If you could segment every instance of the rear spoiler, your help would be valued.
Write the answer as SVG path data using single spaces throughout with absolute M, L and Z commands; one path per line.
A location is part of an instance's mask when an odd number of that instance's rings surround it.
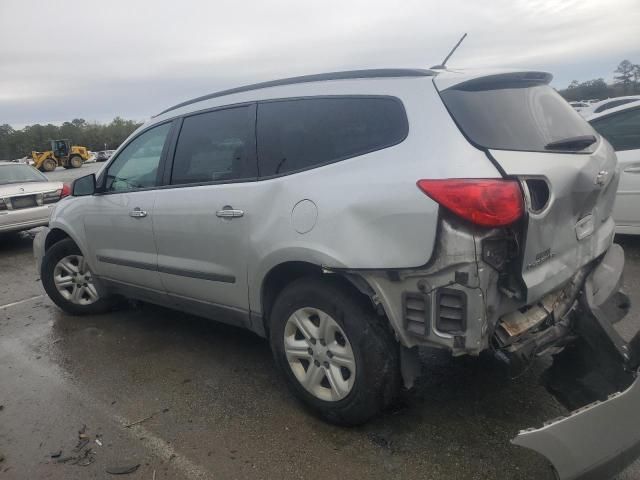
M 514 72 L 502 73 L 471 77 L 467 79 L 461 78 L 459 82 L 455 82 L 456 78 L 446 78 L 438 76 L 434 82 L 440 91 L 451 89 L 467 91 L 473 91 L 490 90 L 504 88 L 524 88 L 533 86 L 549 84 L 553 78 L 553 75 L 547 72 L 527 71 L 522 72 Z

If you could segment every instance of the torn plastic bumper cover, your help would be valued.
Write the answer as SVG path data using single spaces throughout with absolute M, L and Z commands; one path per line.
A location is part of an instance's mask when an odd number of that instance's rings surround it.
M 541 428 L 524 430 L 513 440 L 514 444 L 532 449 L 545 456 L 552 464 L 559 479 L 564 480 L 608 479 L 622 471 L 640 455 L 640 381 L 639 377 L 640 357 L 640 335 L 636 334 L 632 341 L 627 343 L 618 334 L 612 325 L 626 314 L 629 308 L 628 297 L 619 291 L 625 255 L 619 245 L 613 245 L 599 264 L 588 276 L 578 305 L 573 327 L 580 339 L 554 358 L 554 364 L 545 374 L 547 388 L 569 409 L 579 408 L 568 416 L 548 422 Z

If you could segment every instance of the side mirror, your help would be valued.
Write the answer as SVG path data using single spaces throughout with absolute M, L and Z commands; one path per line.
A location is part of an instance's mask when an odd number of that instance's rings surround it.
M 72 191 L 71 196 L 88 196 L 93 195 L 96 191 L 96 179 L 95 174 L 90 174 L 85 176 L 75 179 L 72 184 Z

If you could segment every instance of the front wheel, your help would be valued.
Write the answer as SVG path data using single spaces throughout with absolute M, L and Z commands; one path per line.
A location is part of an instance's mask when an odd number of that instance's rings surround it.
M 57 163 L 54 159 L 50 158 L 47 158 L 42 164 L 40 169 L 46 172 L 50 172 L 54 171 L 57 167 Z
M 357 425 L 365 422 L 382 410 L 394 399 L 398 391 L 400 378 L 399 374 L 398 347 L 385 321 L 374 313 L 369 305 L 343 285 L 319 278 L 305 278 L 294 282 L 285 289 L 276 300 L 271 314 L 270 337 L 273 354 L 277 365 L 293 393 L 316 414 L 333 423 L 343 425 Z
M 44 288 L 49 297 L 65 312 L 76 315 L 103 313 L 111 307 L 111 300 L 101 297 L 94 283 L 92 274 L 87 263 L 77 245 L 70 239 L 65 239 L 55 244 L 48 249 L 43 260 L 41 272 L 41 277 Z

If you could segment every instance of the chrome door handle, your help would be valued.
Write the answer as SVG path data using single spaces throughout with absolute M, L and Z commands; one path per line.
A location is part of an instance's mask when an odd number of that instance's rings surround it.
M 145 217 L 147 216 L 147 212 L 139 208 L 135 208 L 135 209 L 129 212 L 129 216 L 135 218 L 140 218 Z
M 241 217 L 245 214 L 243 210 L 231 209 L 223 209 L 216 212 L 216 216 L 220 217 L 221 218 L 234 218 Z
M 640 166 L 632 166 L 627 168 L 623 171 L 626 173 L 640 173 Z

